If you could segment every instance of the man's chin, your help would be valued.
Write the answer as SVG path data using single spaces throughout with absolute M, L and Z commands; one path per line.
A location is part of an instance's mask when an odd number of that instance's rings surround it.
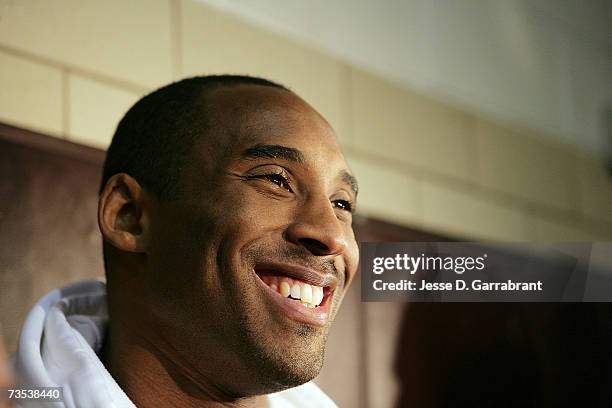
M 267 394 L 284 390 L 302 385 L 314 379 L 319 373 L 321 369 L 321 365 L 317 366 L 312 365 L 307 367 L 304 366 L 300 367 L 285 367 L 281 370 L 277 370 L 273 376 L 269 377 L 264 380 L 265 385 L 262 390 L 262 394 Z
M 295 387 L 303 384 L 314 379 L 319 373 L 323 365 L 324 355 L 324 346 L 318 346 L 314 351 L 311 347 L 301 350 L 294 348 L 287 350 L 275 348 L 273 352 L 258 356 L 259 364 L 258 376 L 260 377 L 261 383 L 265 389 L 262 393 L 267 393 L 276 392 Z

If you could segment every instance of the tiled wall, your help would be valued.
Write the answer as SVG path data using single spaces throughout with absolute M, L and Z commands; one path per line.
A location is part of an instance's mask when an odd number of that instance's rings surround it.
M 288 85 L 319 109 L 333 124 L 362 184 L 361 212 L 393 221 L 459 237 L 510 240 L 551 240 L 608 239 L 612 237 L 612 184 L 600 161 L 572 148 L 545 141 L 530 131 L 492 121 L 378 78 L 329 56 L 208 7 L 185 0 L 129 1 L 56 1 L 34 0 L 26 2 L 0 1 L 0 117 L 2 121 L 97 147 L 106 147 L 123 112 L 144 93 L 177 78 L 194 74 L 231 72 L 261 75 Z
M 457 237 L 504 240 L 571 240 L 612 238 L 612 179 L 605 173 L 602 162 L 571 147 L 552 144 L 529 130 L 499 123 L 407 89 L 346 64 L 334 58 L 212 8 L 186 0 L 95 1 L 69 0 L 53 1 L 33 0 L 26 2 L 0 1 L 0 120 L 96 147 L 107 147 L 117 122 L 130 105 L 146 92 L 180 77 L 205 73 L 245 73 L 265 76 L 290 86 L 323 113 L 334 126 L 362 184 L 361 210 L 365 214 Z

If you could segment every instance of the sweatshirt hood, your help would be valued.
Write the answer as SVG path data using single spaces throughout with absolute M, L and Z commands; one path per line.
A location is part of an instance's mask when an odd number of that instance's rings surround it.
M 20 335 L 17 352 L 13 359 L 17 386 L 22 388 L 63 387 L 63 403 L 50 402 L 45 405 L 38 401 L 33 401 L 31 406 L 68 407 L 135 407 L 108 372 L 97 355 L 101 348 L 108 318 L 106 300 L 105 283 L 98 281 L 85 281 L 52 291 L 39 300 L 27 316 Z M 30 406 L 27 401 L 22 401 L 24 407 Z

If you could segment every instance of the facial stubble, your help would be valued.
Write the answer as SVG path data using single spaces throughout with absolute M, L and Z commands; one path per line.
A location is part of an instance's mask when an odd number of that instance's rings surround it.
M 266 383 L 276 391 L 300 385 L 315 378 L 322 368 L 329 329 L 339 302 L 338 296 L 334 296 L 330 318 L 325 326 L 317 327 L 291 320 L 287 317 L 265 307 L 266 302 L 257 299 L 258 284 L 253 280 L 260 279 L 251 272 L 245 272 L 251 274 L 246 280 L 253 288 L 246 297 L 242 297 L 240 311 L 236 310 L 239 343 L 244 345 L 242 354 L 258 367 L 257 374 L 259 382 Z M 244 271 L 250 271 L 256 259 L 269 259 L 270 257 L 304 265 L 312 264 L 301 251 L 282 250 L 274 251 L 253 248 L 245 252 Z M 344 286 L 340 284 L 336 290 L 341 290 Z

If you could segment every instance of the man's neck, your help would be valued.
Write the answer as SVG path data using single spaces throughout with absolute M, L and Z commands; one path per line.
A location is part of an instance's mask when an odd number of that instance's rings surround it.
M 268 406 L 268 400 L 266 396 L 261 396 L 242 398 L 234 398 L 229 396 L 209 381 L 191 372 L 177 360 L 169 358 L 159 349 L 153 346 L 152 342 L 142 341 L 135 341 L 134 337 L 130 335 L 130 341 L 126 341 L 121 337 L 111 331 L 106 337 L 103 349 L 100 354 L 103 363 L 111 375 L 134 404 L 139 407 L 149 407 L 168 406 L 189 408 L 190 407 L 235 407 L 264 408 Z

